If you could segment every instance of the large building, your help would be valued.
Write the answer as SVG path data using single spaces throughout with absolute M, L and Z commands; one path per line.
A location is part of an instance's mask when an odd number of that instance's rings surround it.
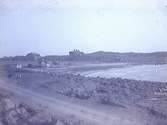
M 69 52 L 69 56 L 80 56 L 84 55 L 84 52 L 82 52 L 76 49 L 74 49 L 74 50 Z

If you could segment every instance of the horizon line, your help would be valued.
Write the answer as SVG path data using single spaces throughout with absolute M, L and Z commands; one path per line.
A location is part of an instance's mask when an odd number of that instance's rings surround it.
M 75 50 L 71 50 L 71 51 L 78 50 L 81 52 L 84 52 L 84 54 L 88 54 L 100 52 L 109 53 L 125 54 L 129 53 L 140 54 L 144 54 L 159 53 L 167 53 L 167 49 L 166 51 L 152 51 L 148 52 L 140 51 L 126 51 L 122 52 L 116 51 L 118 52 L 114 51 L 105 51 L 101 50 L 97 51 L 87 52 L 85 53 L 84 51 L 80 51 L 79 49 L 73 49 Z M 66 54 L 46 54 L 42 55 L 38 52 L 28 52 L 25 54 L 19 55 L 15 54 L 17 55 L 11 55 L 7 56 L 3 55 L 5 56 L 0 56 L 0 58 L 10 57 L 25 56 L 30 53 L 33 53 L 38 54 L 42 57 L 51 56 L 68 56 L 70 51 L 68 53 Z

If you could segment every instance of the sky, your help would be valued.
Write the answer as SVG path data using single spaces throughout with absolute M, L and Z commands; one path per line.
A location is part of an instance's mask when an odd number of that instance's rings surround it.
M 101 51 L 126 52 L 144 52 L 167 51 L 167 0 L 0 0 L 0 57 L 7 56 L 24 55 L 30 52 L 36 52 L 42 55 L 61 55 L 68 54 L 69 50 L 78 49 L 85 52 Z

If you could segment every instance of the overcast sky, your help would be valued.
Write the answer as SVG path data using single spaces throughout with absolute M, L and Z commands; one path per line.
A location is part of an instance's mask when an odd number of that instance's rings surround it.
M 31 52 L 37 52 L 43 55 L 67 54 L 69 50 L 75 49 L 79 49 L 85 52 L 100 51 L 98 50 L 120 52 L 144 52 L 163 51 L 167 51 L 167 0 L 0 0 L 0 57 L 5 56 L 22 55 Z

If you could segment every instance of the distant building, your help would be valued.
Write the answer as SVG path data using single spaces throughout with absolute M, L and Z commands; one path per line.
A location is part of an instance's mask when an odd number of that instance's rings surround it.
M 40 54 L 36 53 L 28 53 L 26 56 L 27 59 L 29 60 L 36 61 L 41 58 Z
M 54 65 L 52 61 L 49 61 L 42 59 L 39 63 L 40 66 L 43 67 L 47 67 L 48 68 L 53 66 Z
M 80 56 L 84 55 L 84 52 L 82 52 L 76 49 L 74 49 L 74 50 L 69 52 L 69 56 Z

